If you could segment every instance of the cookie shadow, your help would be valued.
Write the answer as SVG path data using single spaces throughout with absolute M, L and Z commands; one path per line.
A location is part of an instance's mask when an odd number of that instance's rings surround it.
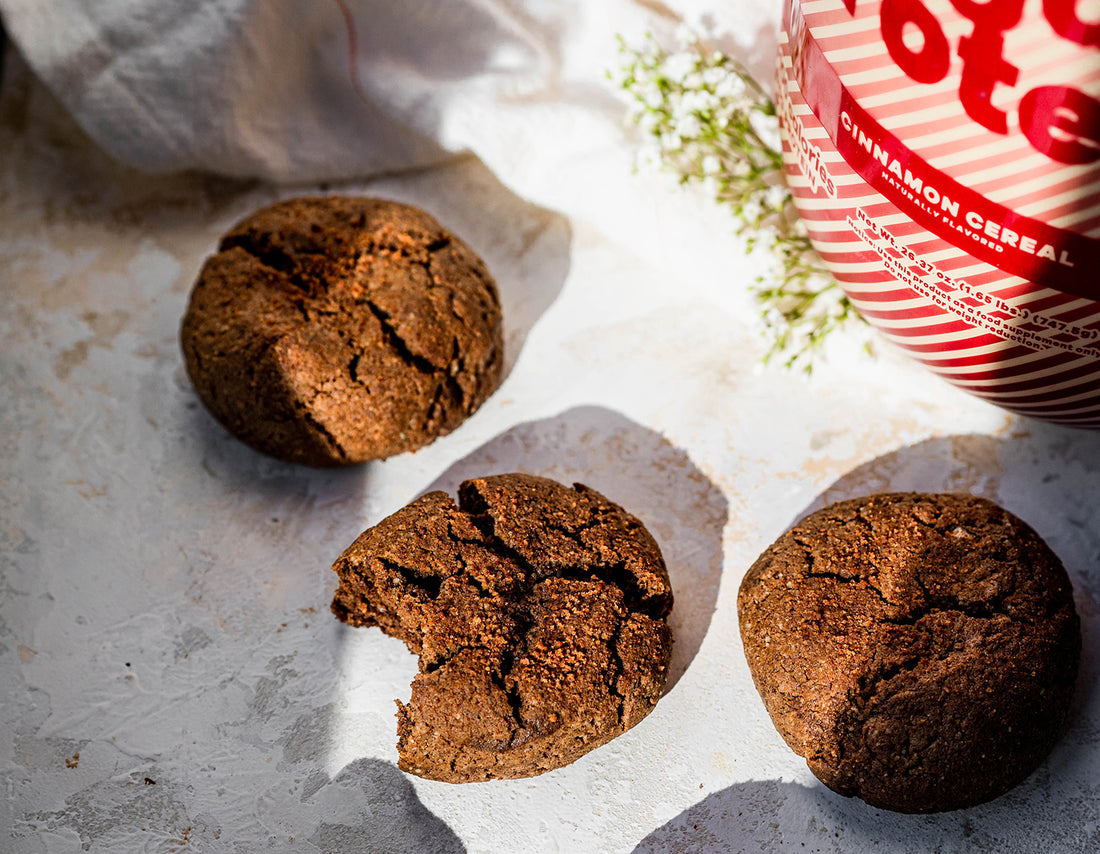
M 723 852 L 768 851 L 788 850 L 792 846 L 790 834 L 784 830 L 785 816 L 793 812 L 807 812 L 815 799 L 815 791 L 801 785 L 771 780 L 743 782 L 711 794 L 653 831 L 640 841 L 633 850 L 633 854 L 677 854 L 689 851 Z
M 171 417 L 178 435 L 162 458 L 153 461 L 155 479 L 163 485 L 159 498 L 179 514 L 173 522 L 178 538 L 191 543 L 181 556 L 180 572 L 223 576 L 228 572 L 243 573 L 268 590 L 275 608 L 297 596 L 304 598 L 292 612 L 316 608 L 330 596 L 327 575 L 311 569 L 328 558 L 333 542 L 343 542 L 373 486 L 373 470 L 368 466 L 320 469 L 283 462 L 259 453 L 235 438 L 212 417 L 192 394 L 172 402 L 183 410 Z
M 282 461 L 255 450 L 232 435 L 193 396 L 185 398 L 182 404 L 184 412 L 176 416 L 182 428 L 182 448 L 176 449 L 171 460 L 172 468 L 188 472 L 188 478 L 196 479 L 202 477 L 212 479 L 222 491 L 236 493 L 244 500 L 279 502 L 297 494 L 307 493 L 317 495 L 321 504 L 326 506 L 337 500 L 361 500 L 370 490 L 372 478 L 370 465 L 326 468 L 315 468 Z
M 156 309 L 157 329 L 140 329 L 143 336 L 155 338 L 170 357 L 178 359 L 178 328 L 190 291 L 207 256 L 213 254 L 224 231 L 257 209 L 292 196 L 329 193 L 378 196 L 422 207 L 466 242 L 484 259 L 499 288 L 504 327 L 505 377 L 516 362 L 531 329 L 560 294 L 570 268 L 572 229 L 566 216 L 527 201 L 510 190 L 474 155 L 449 156 L 436 163 L 371 178 L 354 177 L 338 182 L 279 185 L 197 171 L 150 175 L 113 160 L 87 136 L 60 101 L 37 79 L 16 50 L 1 64 L 6 84 L 0 104 L 0 130 L 17 135 L 20 150 L 15 154 L 32 164 L 35 180 L 20 188 L 28 203 L 56 211 L 77 227 L 90 252 L 100 250 L 99 232 L 136 234 L 135 248 L 159 263 L 133 272 Z M 84 298 L 74 282 L 72 301 Z M 146 312 L 132 320 L 144 322 Z
M 729 852 L 759 851 L 770 852 L 795 851 L 859 854 L 863 852 L 936 851 L 945 854 L 1042 850 L 1048 854 L 1070 854 L 1095 848 L 1095 831 L 1090 841 L 1087 828 L 1096 826 L 1100 805 L 1093 799 L 1082 798 L 1067 802 L 1037 798 L 1019 790 L 976 808 L 929 815 L 909 815 L 884 811 L 834 793 L 822 785 L 807 786 L 773 780 L 748 780 L 711 794 L 645 836 L 634 849 L 634 854 L 673 854 L 686 851 Z
M 378 759 L 364 758 L 351 762 L 331 779 L 323 778 L 315 783 L 318 789 L 302 799 L 325 817 L 307 841 L 323 854 L 403 854 L 414 851 L 426 854 L 459 854 L 467 849 L 450 827 L 423 804 L 409 780 L 392 764 Z
M 540 475 L 568 484 L 581 482 L 603 494 L 641 520 L 661 546 L 676 600 L 669 621 L 675 640 L 666 692 L 676 684 L 698 652 L 715 609 L 723 562 L 722 537 L 728 514 L 726 498 L 681 449 L 659 434 L 609 409 L 589 405 L 568 410 L 555 417 L 519 424 L 450 466 L 425 491 L 441 490 L 454 495 L 463 480 L 492 474 L 518 472 Z
M 1100 493 L 1100 435 L 1022 420 L 1003 436 L 951 435 L 915 443 L 859 465 L 822 491 L 791 523 L 835 501 L 888 491 L 965 492 L 993 499 L 1029 523 L 1062 559 L 1074 584 L 1077 610 L 1082 622 L 1082 654 L 1078 682 L 1066 732 L 1040 767 L 1015 788 L 990 802 L 972 808 L 928 815 L 905 815 L 873 808 L 857 799 L 839 796 L 817 782 L 807 786 L 772 780 L 745 780 L 708 795 L 644 837 L 634 852 L 724 851 L 805 851 L 856 854 L 877 851 L 983 852 L 1036 850 L 1061 854 L 1097 849 L 1100 844 L 1100 803 L 1094 795 L 1100 764 L 1100 691 L 1098 685 L 1100 626 L 1100 507 L 1094 498 Z
M 1003 466 L 998 458 L 1004 441 L 990 436 L 974 434 L 938 437 L 910 445 L 866 462 L 845 474 L 825 489 L 793 520 L 792 524 L 832 503 L 882 492 L 958 492 L 976 495 L 995 500 Z
M 1043 766 L 1049 773 L 1074 775 L 1088 756 L 1095 765 L 1100 757 L 1100 530 L 1100 508 L 1094 498 L 1100 494 L 1100 434 L 1020 418 L 1005 436 L 951 435 L 922 441 L 866 462 L 834 482 L 798 515 L 798 520 L 833 502 L 883 492 L 911 491 L 934 492 L 958 492 L 980 496 L 996 502 L 1032 526 L 1064 564 L 1073 585 L 1075 604 L 1081 623 L 1082 649 L 1078 677 L 1066 733 Z

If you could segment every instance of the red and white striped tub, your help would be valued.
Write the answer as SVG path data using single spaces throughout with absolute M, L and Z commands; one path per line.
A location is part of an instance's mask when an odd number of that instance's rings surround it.
M 786 0 L 777 93 L 788 177 L 796 204 L 817 250 L 861 313 L 900 348 L 953 384 L 1014 412 L 1083 427 L 1100 428 L 1100 112 L 1100 21 L 1079 20 L 1075 0 Z

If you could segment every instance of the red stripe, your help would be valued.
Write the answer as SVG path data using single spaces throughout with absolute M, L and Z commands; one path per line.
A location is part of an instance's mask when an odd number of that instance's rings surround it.
M 804 98 L 848 165 L 875 189 L 926 228 L 985 261 L 1023 278 L 1040 281 L 1067 292 L 1094 299 L 1100 297 L 1100 283 L 1078 276 L 1070 267 L 1005 244 L 987 245 L 945 225 L 934 211 L 935 199 L 925 194 L 928 204 L 910 199 L 895 178 L 890 178 L 875 154 L 875 141 L 901 173 L 933 177 L 938 194 L 960 204 L 961 209 L 977 214 L 983 222 L 993 222 L 1036 240 L 1036 246 L 1055 246 L 1058 257 L 1064 252 L 1079 265 L 1100 268 L 1100 241 L 1015 213 L 973 191 L 936 169 L 908 148 L 861 107 L 826 60 L 820 44 L 807 30 L 798 3 L 789 2 L 789 29 L 792 46 L 792 72 Z M 866 194 L 853 187 L 841 187 L 840 198 L 851 198 Z M 861 143 L 856 127 L 873 140 L 871 153 Z M 841 125 L 841 116 L 847 117 L 845 126 Z
M 837 184 L 834 198 L 810 187 L 792 146 L 804 141 L 785 137 L 785 169 L 793 180 L 793 195 L 816 249 L 859 310 L 892 342 L 951 384 L 1010 410 L 1081 426 L 1100 426 L 1100 344 L 1084 351 L 1090 329 L 1100 329 L 1100 275 L 1085 275 L 1100 270 L 1100 241 L 1081 233 L 1086 226 L 1100 233 L 1100 213 L 1084 215 L 1100 203 L 1099 171 L 1039 159 L 1016 126 L 997 148 L 994 134 L 978 135 L 958 100 L 958 84 L 908 87 L 892 101 L 882 97 L 898 84 L 898 72 L 884 49 L 861 58 L 827 62 L 822 51 L 835 46 L 881 44 L 876 0 L 858 3 L 857 14 L 877 24 L 861 33 L 814 37 L 807 29 L 798 0 L 787 0 L 792 85 L 780 91 L 789 92 L 812 147 L 802 155 L 821 156 L 821 166 Z M 1045 50 L 1048 35 L 1014 39 L 1012 61 L 1031 73 L 1024 60 Z M 914 257 L 955 280 L 961 289 L 940 294 Z M 1016 305 L 1011 327 L 998 328 L 1008 312 L 966 296 L 968 290 Z M 812 16 L 813 26 L 851 21 L 840 2 Z M 1037 255 L 1044 244 L 1068 251 L 1075 268 Z M 1017 232 L 1016 246 L 991 232 L 980 242 L 985 221 Z M 838 225 L 857 214 L 868 221 L 868 244 L 851 228 Z M 947 132 L 956 138 L 914 148 L 901 143 L 904 138 L 925 138 Z M 959 16 L 945 26 L 952 40 L 965 33 Z M 957 215 L 937 205 L 936 193 L 960 204 Z M 919 192 L 905 188 L 905 170 L 923 180 Z M 943 107 L 942 117 L 932 122 L 913 113 Z M 1051 321 L 1075 325 L 1059 337 Z M 1054 218 L 1074 223 L 1071 231 L 1050 224 Z M 857 101 L 873 96 L 877 105 L 868 111 Z M 863 81 L 846 86 L 837 70 Z M 893 277 L 919 275 L 909 286 Z M 945 224 L 952 217 L 970 233 Z M 844 267 L 859 265 L 872 269 L 841 272 Z M 1044 66 L 1062 67 L 1042 54 Z M 973 147 L 969 162 L 957 156 Z M 1043 189 L 1025 192 L 1024 182 Z M 1027 252 L 1023 237 L 1035 239 Z M 791 123 L 780 117 L 787 133 Z M 841 126 L 842 113 L 851 119 Z

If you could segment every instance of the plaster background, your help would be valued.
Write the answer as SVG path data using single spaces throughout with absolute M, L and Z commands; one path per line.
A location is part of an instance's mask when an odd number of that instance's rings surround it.
M 252 209 L 298 190 L 190 174 L 153 178 L 118 165 L 96 150 L 11 52 L 0 92 L 0 782 L 0 851 L 67 852 L 694 851 L 868 852 L 890 850 L 1079 852 L 1100 846 L 1100 613 L 1100 436 L 1020 420 L 965 396 L 884 350 L 873 360 L 842 340 L 810 377 L 759 366 L 763 351 L 746 288 L 754 275 L 721 215 L 657 179 L 636 177 L 662 225 L 662 240 L 633 242 L 518 199 L 474 158 L 335 189 L 407 200 L 436 214 L 484 256 L 502 288 L 509 352 L 504 386 L 465 426 L 420 452 L 346 471 L 309 471 L 263 458 L 229 437 L 201 408 L 184 374 L 176 336 L 193 277 L 225 228 Z M 981 808 L 929 817 L 895 816 L 831 794 L 775 734 L 750 681 L 737 633 L 735 599 L 741 576 L 758 554 L 797 518 L 829 501 L 879 489 L 964 489 L 994 498 L 1030 522 L 1064 560 L 1075 585 L 1086 647 L 1070 731 L 1041 768 L 1017 790 Z M 394 698 L 406 699 L 416 661 L 397 640 L 340 625 L 327 611 L 336 580 L 329 564 L 359 532 L 429 488 L 453 489 L 463 477 L 517 469 L 585 481 L 640 516 L 664 547 L 676 593 L 677 645 L 668 693 L 642 725 L 569 767 L 529 780 L 453 786 L 411 778 L 396 769 Z

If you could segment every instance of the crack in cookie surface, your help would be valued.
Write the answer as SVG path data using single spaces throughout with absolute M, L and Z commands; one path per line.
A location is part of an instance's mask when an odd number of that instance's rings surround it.
M 737 598 L 742 637 L 753 678 L 779 732 L 828 786 L 881 807 L 908 812 L 923 812 L 975 804 L 995 796 L 1028 775 L 1048 751 L 1064 725 L 1076 671 L 1080 638 L 1069 579 L 1057 558 L 1028 526 L 990 501 L 962 495 L 889 494 L 842 502 L 812 514 L 769 547 L 746 575 Z
M 375 625 L 404 640 L 420 660 L 409 703 L 398 705 L 400 767 L 419 775 L 453 782 L 529 776 L 567 764 L 639 722 L 655 705 L 667 676 L 672 637 L 665 621 L 672 605 L 671 589 L 658 545 L 635 518 L 582 484 L 572 488 L 530 475 L 500 475 L 463 482 L 457 504 L 443 492 L 429 493 L 366 531 L 334 564 L 341 581 L 332 606 L 337 616 L 353 625 Z
M 452 430 L 473 413 L 499 385 L 503 367 L 503 337 L 499 296 L 485 265 L 472 250 L 425 213 L 409 206 L 375 199 L 344 197 L 306 197 L 284 201 L 258 212 L 232 228 L 200 272 L 180 333 L 189 375 L 203 403 L 237 437 L 272 456 L 313 465 L 345 465 L 412 450 Z

